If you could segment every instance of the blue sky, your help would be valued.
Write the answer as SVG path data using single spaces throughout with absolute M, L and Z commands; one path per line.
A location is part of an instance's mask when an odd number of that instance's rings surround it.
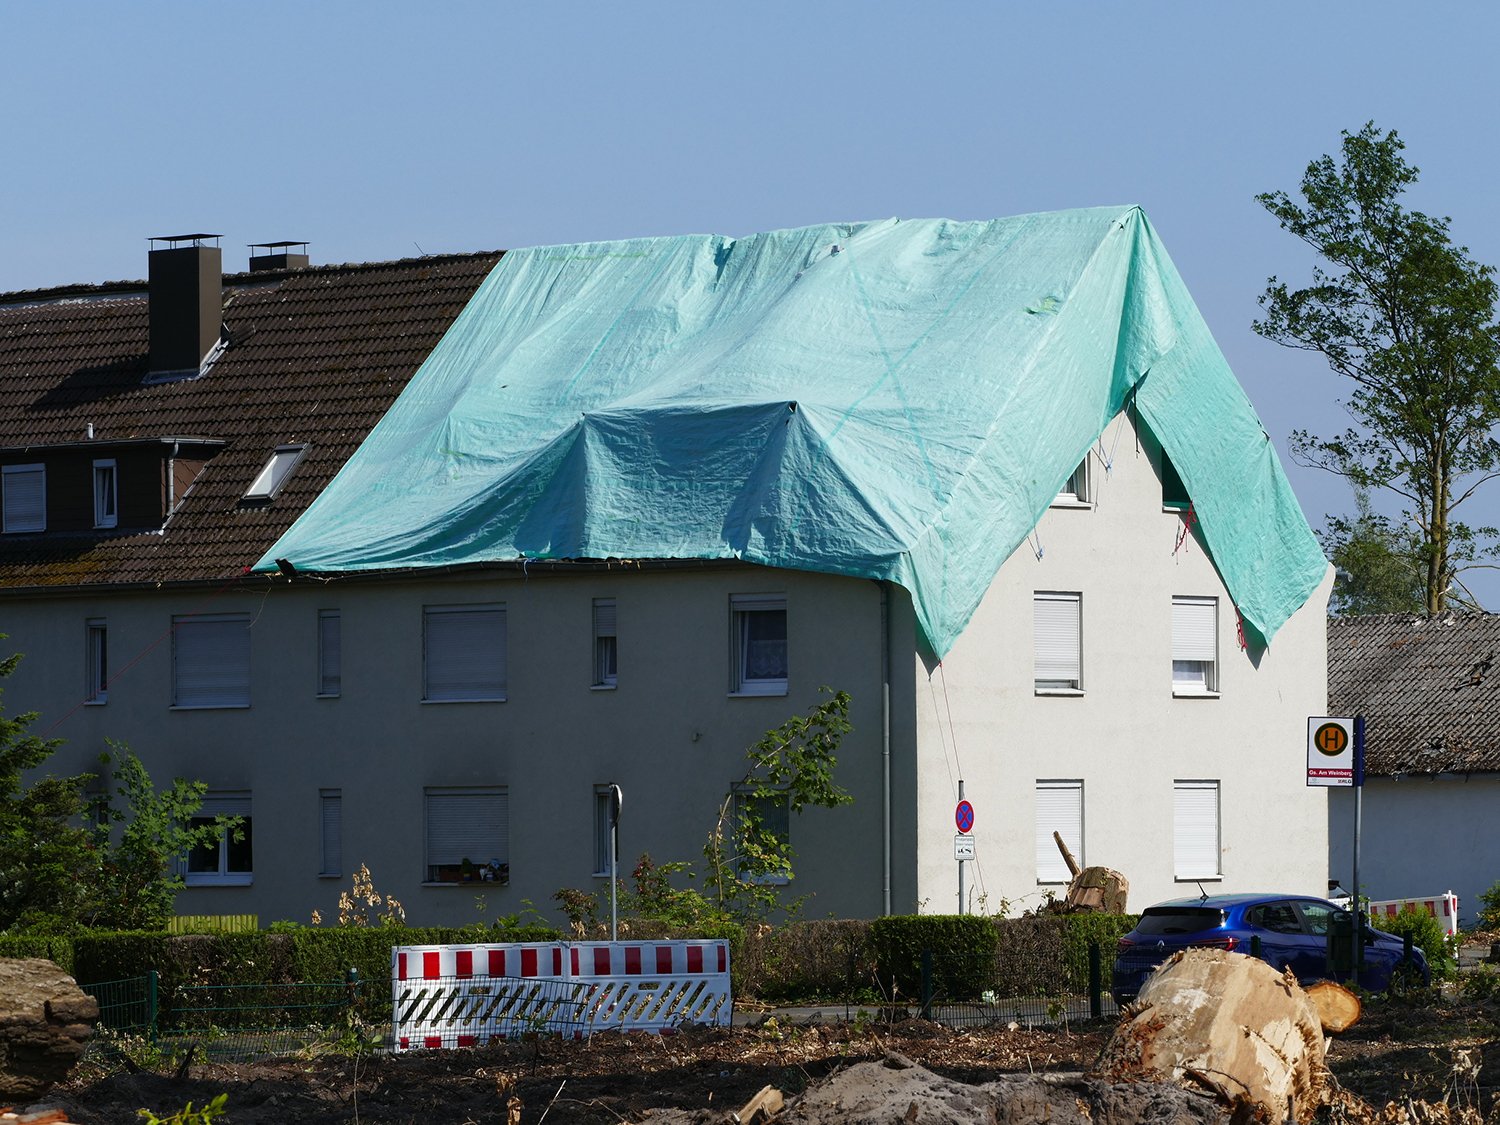
M 0 14 L 7 63 L 0 70 L 8 158 L 0 175 L 0 291 L 144 276 L 148 236 L 195 231 L 222 232 L 227 269 L 243 269 L 249 242 L 306 238 L 315 264 L 689 231 L 737 234 L 824 221 L 929 216 L 968 219 L 1099 204 L 1140 203 L 1151 218 L 1280 449 L 1293 428 L 1339 429 L 1341 387 L 1317 360 L 1266 343 L 1249 330 L 1267 275 L 1305 279 L 1311 257 L 1253 202 L 1256 191 L 1295 187 L 1304 165 L 1368 119 L 1399 131 L 1423 174 L 1413 205 L 1452 217 L 1455 236 L 1482 261 L 1500 264 L 1500 120 L 1494 45 L 1500 38 L 1500 5 L 1365 2 L 1358 5 L 1155 3 L 670 3 L 221 3 L 10 3 Z M 1353 505 L 1341 482 L 1287 463 L 1310 521 Z M 1470 521 L 1500 523 L 1500 489 L 1471 502 Z M 1500 609 L 1500 582 L 1482 582 L 1490 608 Z

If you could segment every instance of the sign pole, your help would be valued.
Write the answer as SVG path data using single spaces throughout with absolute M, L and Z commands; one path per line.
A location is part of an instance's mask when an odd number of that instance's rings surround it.
M 616 784 L 610 784 L 609 789 L 609 847 L 611 903 L 611 942 L 618 942 L 618 933 L 617 888 L 618 884 L 618 824 L 622 801 L 622 789 Z
M 965 915 L 965 881 L 964 860 L 958 859 L 958 914 Z M 961 801 L 964 795 L 964 782 L 961 778 L 958 782 L 958 794 Z
M 1354 800 L 1353 839 L 1353 904 L 1356 915 L 1357 966 L 1363 969 L 1365 961 L 1364 942 L 1365 916 L 1360 891 L 1359 873 L 1361 838 L 1362 796 L 1364 778 L 1365 720 L 1361 714 L 1354 717 L 1354 772 L 1353 776 Z

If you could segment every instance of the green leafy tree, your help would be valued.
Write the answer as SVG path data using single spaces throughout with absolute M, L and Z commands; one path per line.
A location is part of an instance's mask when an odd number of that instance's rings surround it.
M 716 823 L 703 850 L 705 892 L 722 909 L 741 918 L 764 919 L 782 907 L 780 886 L 792 880 L 794 852 L 785 834 L 773 822 L 773 814 L 785 809 L 788 819 L 809 805 L 832 809 L 852 802 L 853 798 L 833 781 L 837 750 L 844 735 L 852 729 L 848 719 L 850 696 L 839 690 L 804 715 L 794 716 L 770 731 L 747 750 L 748 768 L 721 804 Z
M 96 800 L 91 850 L 95 863 L 87 905 L 79 920 L 90 926 L 117 929 L 156 929 L 164 927 L 173 914 L 175 896 L 184 884 L 177 860 L 195 848 L 216 846 L 222 834 L 242 832 L 242 817 L 196 818 L 207 789 L 206 783 L 178 778 L 158 793 L 141 761 L 125 747 L 111 742 L 111 752 L 100 756 L 101 767 L 113 779 L 114 792 Z
M 1400 525 L 1372 510 L 1367 492 L 1356 490 L 1356 515 L 1352 518 L 1330 516 L 1319 538 L 1337 573 L 1328 611 L 1335 616 L 1395 613 L 1425 614 L 1425 575 L 1420 542 L 1408 525 Z
M 221 833 L 238 828 L 237 818 L 217 818 L 214 822 L 192 825 L 206 787 L 201 783 L 178 780 L 159 794 L 136 756 L 118 747 L 101 758 L 116 786 L 115 794 L 91 792 L 95 774 L 25 779 L 44 766 L 62 743 L 41 738 L 29 732 L 39 715 L 30 711 L 10 718 L 0 712 L 0 932 L 21 930 L 63 932 L 83 926 L 122 928 L 157 928 L 171 918 L 173 899 L 182 882 L 174 863 L 192 847 L 216 843 Z M 11 676 L 23 656 L 14 653 L 0 661 L 0 681 Z
M 38 714 L 30 711 L 9 718 L 0 712 L 0 931 L 24 928 L 67 929 L 86 904 L 92 858 L 90 837 L 78 821 L 84 806 L 82 791 L 88 776 L 43 777 L 26 785 L 24 777 L 44 764 L 60 744 L 59 740 L 44 740 L 29 731 Z M 0 660 L 0 679 L 8 678 L 20 663 L 21 653 Z
M 1291 436 L 1291 450 L 1298 460 L 1347 478 L 1356 489 L 1384 491 L 1401 498 L 1403 517 L 1414 533 L 1422 577 L 1422 608 L 1431 615 L 1444 611 L 1450 603 L 1477 604 L 1457 575 L 1494 557 L 1496 529 L 1466 525 L 1454 513 L 1500 470 L 1500 444 L 1493 435 L 1500 418 L 1500 334 L 1494 321 L 1497 292 L 1493 268 L 1477 263 L 1449 237 L 1449 221 L 1403 207 L 1403 195 L 1418 180 L 1418 169 L 1403 159 L 1404 146 L 1394 131 L 1382 133 L 1371 121 L 1357 133 L 1343 132 L 1339 156 L 1325 155 L 1307 165 L 1297 201 L 1283 191 L 1263 193 L 1256 199 L 1289 231 L 1314 249 L 1321 259 L 1307 288 L 1293 288 L 1272 276 L 1260 301 L 1265 317 L 1253 324 L 1258 333 L 1283 345 L 1321 354 L 1333 370 L 1354 385 L 1344 405 L 1356 425 L 1329 439 L 1300 430 Z

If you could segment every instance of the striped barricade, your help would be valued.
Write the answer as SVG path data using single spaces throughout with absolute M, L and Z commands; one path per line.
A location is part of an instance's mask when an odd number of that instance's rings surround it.
M 1395 900 L 1369 901 L 1370 921 L 1377 926 L 1381 916 L 1394 917 L 1407 907 L 1417 910 L 1424 910 L 1438 919 L 1447 935 L 1452 936 L 1458 934 L 1459 904 L 1458 896 L 1450 890 L 1442 895 Z
M 727 1025 L 732 1017 L 727 941 L 716 939 L 625 943 L 516 943 L 479 945 L 394 947 L 392 952 L 393 1036 L 396 1048 L 477 1046 L 496 1039 L 543 1031 L 582 1037 L 598 1030 L 665 1030 L 689 1023 Z

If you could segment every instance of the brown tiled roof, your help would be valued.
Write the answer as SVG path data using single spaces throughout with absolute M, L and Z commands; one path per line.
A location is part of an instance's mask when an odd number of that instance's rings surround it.
M 148 328 L 145 282 L 0 295 L 0 449 L 82 442 L 90 424 L 96 442 L 191 437 L 223 440 L 225 448 L 210 460 L 163 530 L 9 535 L 0 540 L 0 589 L 224 580 L 256 561 L 324 487 L 390 405 L 501 255 L 490 252 L 224 277 L 224 318 L 231 344 L 205 375 L 194 380 L 146 384 Z M 310 446 L 283 490 L 267 504 L 242 504 L 241 498 L 274 449 L 295 442 Z
M 1366 769 L 1374 775 L 1457 773 L 1500 770 L 1500 614 L 1447 615 L 1431 619 L 1395 614 L 1330 619 L 1328 627 L 1329 714 L 1366 716 Z

